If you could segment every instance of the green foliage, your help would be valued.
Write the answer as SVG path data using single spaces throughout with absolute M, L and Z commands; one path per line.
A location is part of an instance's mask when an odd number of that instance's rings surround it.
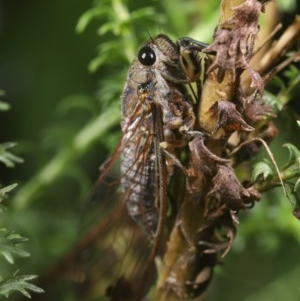
M 109 40 L 101 43 L 98 48 L 97 58 L 96 56 L 89 65 L 89 70 L 93 72 L 108 62 L 114 61 L 125 57 L 129 63 L 134 58 L 136 49 L 138 44 L 135 28 L 137 25 L 142 23 L 145 29 L 153 22 L 157 22 L 161 17 L 155 10 L 154 7 L 146 7 L 138 8 L 132 11 L 129 10 L 126 4 L 119 0 L 108 0 L 104 1 L 95 1 L 94 6 L 82 15 L 76 27 L 76 30 L 79 34 L 83 32 L 91 22 L 96 20 L 100 21 L 100 25 L 97 30 L 97 34 L 102 37 L 111 33 L 119 39 Z
M 40 288 L 34 285 L 29 282 L 37 277 L 36 275 L 32 275 L 18 276 L 16 274 L 11 277 L 2 281 L 0 281 L 0 295 L 2 295 L 8 298 L 10 294 L 15 291 L 18 291 L 28 298 L 31 298 L 29 291 L 37 293 L 43 293 L 44 291 Z
M 288 198 L 294 206 L 294 216 L 298 219 L 300 218 L 299 199 L 300 163 L 300 152 L 297 146 L 290 143 L 284 143 L 282 146 L 288 150 L 288 157 L 284 156 L 283 167 L 280 168 L 279 175 L 275 167 L 274 162 L 264 159 L 255 163 L 252 174 L 252 180 L 255 182 L 260 182 L 259 186 L 262 192 L 270 189 L 270 188 L 279 186 L 284 183 L 283 189 L 287 188 L 288 193 L 284 192 L 285 196 L 284 199 Z M 300 69 L 292 64 L 280 75 L 273 78 L 271 84 L 265 92 L 264 98 L 267 105 L 272 106 L 278 114 L 285 114 L 284 110 L 293 99 L 296 99 L 300 92 L 299 86 L 300 80 Z M 288 122 L 294 123 L 292 116 L 287 116 Z M 298 131 L 296 135 L 299 135 L 299 128 L 296 130 Z M 296 231 L 295 235 L 296 237 L 298 235 L 298 231 Z M 288 55 L 292 58 L 293 53 Z M 293 226 L 291 228 L 295 229 L 293 221 Z M 299 121 L 296 122 L 299 126 Z M 276 93 L 269 91 L 276 91 Z
M 12 190 L 18 185 L 15 183 L 0 189 L 0 202 L 1 204 L 3 200 L 6 199 L 8 193 Z
M 28 239 L 25 238 L 16 233 L 7 231 L 8 230 L 3 228 L 1 229 L 0 230 L 0 253 L 10 264 L 14 264 L 14 260 L 13 256 L 26 257 L 30 257 L 29 253 L 25 251 L 19 247 L 19 244 L 26 242 Z
M 288 183 L 292 195 L 294 199 L 294 216 L 300 220 L 300 153 L 299 149 L 294 146 L 294 145 L 288 143 L 283 145 L 283 146 L 287 148 L 289 152 L 289 159 L 282 172 L 284 178 L 289 179 L 296 179 L 295 181 L 289 182 Z
M 0 228 L 0 255 L 4 257 L 9 264 L 14 264 L 14 257 L 28 257 L 31 255 L 22 249 L 20 245 L 29 240 L 12 231 L 8 231 L 8 230 L 4 228 Z M 3 281 L 0 281 L 0 295 L 7 297 L 14 291 L 18 291 L 25 295 L 29 299 L 30 295 L 28 291 L 39 293 L 43 293 L 42 289 L 28 282 L 36 278 L 36 275 L 27 275 L 17 276 L 15 272 L 13 275 L 4 279 L 2 275 L 0 277 Z M 0 203 L 7 197 L 7 193 L 9 192 L 17 186 L 16 183 L 0 189 Z M 1 205 L 3 210 L 3 205 L 1 203 Z M 1 212 L 3 215 L 3 211 Z
M 271 160 L 266 159 L 262 159 L 264 160 L 256 163 L 255 164 L 253 168 L 252 177 L 253 182 L 254 181 L 258 181 L 270 179 L 276 173 L 274 170 L 272 162 L 269 161 Z
M 299 69 L 294 65 L 290 65 L 283 73 L 281 77 L 276 76 L 272 80 L 272 84 L 276 86 L 280 90 L 276 92 L 276 96 L 273 94 L 272 96 L 269 91 L 267 94 L 266 103 L 269 103 L 271 105 L 275 105 L 280 110 L 292 99 L 298 95 L 300 91 L 300 74 Z
M 0 144 L 0 162 L 2 162 L 7 167 L 14 167 L 15 165 L 15 163 L 23 163 L 23 159 L 15 155 L 9 151 L 7 150 L 11 148 L 12 148 L 17 144 L 12 142 L 6 142 L 8 143 L 4 143 Z
M 263 159 L 262 161 L 255 163 L 252 174 L 252 180 L 255 182 L 260 182 L 260 185 L 264 186 L 267 185 L 264 189 L 269 189 L 276 186 L 280 185 L 279 180 L 283 180 L 287 186 L 291 186 L 292 185 L 290 181 L 292 179 L 298 179 L 300 176 L 300 152 L 297 147 L 289 143 L 282 145 L 288 149 L 289 155 L 288 160 L 285 165 L 280 171 L 280 176 L 274 167 L 274 163 L 267 159 Z M 295 188 L 292 188 L 292 191 L 295 191 Z
M 274 112 L 277 112 L 282 110 L 284 106 L 277 96 L 277 95 L 271 93 L 267 91 L 265 91 L 264 94 L 264 99 L 267 105 L 271 106 L 273 108 Z M 278 80 L 278 85 L 284 84 L 279 80 L 281 79 L 277 78 Z M 276 82 L 276 79 L 273 81 Z
M 20 245 L 29 240 L 21 236 L 13 231 L 10 231 L 3 227 L 0 230 L 0 255 L 10 264 L 15 264 L 15 257 L 21 257 L 25 258 L 30 256 L 30 254 L 22 249 Z M 28 291 L 39 293 L 43 292 L 42 289 L 28 282 L 36 278 L 36 275 L 29 275 L 17 276 L 15 272 L 12 276 L 7 277 L 3 279 L 3 275 L 0 275 L 0 295 L 7 297 L 12 293 L 16 291 L 20 292 L 28 298 L 31 297 Z M 21 158 L 6 150 L 15 146 L 15 143 L 4 143 L 0 145 L 0 161 L 7 167 L 14 167 L 16 163 L 22 163 L 23 161 Z M 3 201 L 7 199 L 9 191 L 10 193 L 18 184 L 11 184 L 11 185 L 4 187 L 0 189 L 0 205 L 1 210 L 0 214 L 5 215 L 6 211 L 3 205 Z
M 295 163 L 299 163 L 300 156 L 300 152 L 296 146 L 289 143 L 285 143 L 287 144 L 282 145 L 288 149 L 289 155 L 288 161 L 285 166 L 284 169 L 286 169 L 295 164 Z M 299 169 L 299 166 L 298 167 Z

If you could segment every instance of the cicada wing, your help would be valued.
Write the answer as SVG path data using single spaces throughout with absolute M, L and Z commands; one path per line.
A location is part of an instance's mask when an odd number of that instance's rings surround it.
M 95 239 L 92 245 L 82 251 L 75 266 L 83 273 L 82 284 L 86 294 L 95 297 L 102 297 L 106 296 L 108 300 L 115 300 L 115 295 L 121 290 L 126 290 L 122 285 L 120 288 L 120 281 L 123 279 L 122 283 L 127 283 L 128 291 L 126 294 L 130 300 L 134 300 L 134 295 L 140 280 L 144 276 L 146 264 L 151 251 L 151 245 L 145 234 L 131 219 L 128 215 L 124 204 L 116 206 L 99 224 L 95 226 L 89 234 L 89 241 L 93 236 Z
M 130 301 L 139 300 L 153 276 L 154 269 L 150 268 L 149 258 L 152 250 L 152 244 L 147 233 L 128 215 L 128 200 L 135 192 L 136 187 L 144 187 L 138 182 L 143 180 L 140 175 L 149 169 L 146 158 L 150 150 L 149 141 L 145 136 L 135 139 L 138 152 L 135 153 L 136 158 L 127 166 L 127 170 L 120 173 L 120 157 L 131 139 L 127 132 L 127 139 L 123 138 L 112 155 L 102 166 L 100 175 L 92 194 L 91 202 L 89 206 L 91 210 L 90 214 L 96 222 L 91 224 L 91 226 L 77 246 L 77 255 L 73 258 L 76 268 L 72 271 L 74 277 L 79 272 L 81 283 L 80 293 L 90 295 L 94 297 L 104 297 L 108 300 L 116 301 L 121 294 L 123 301 Z M 125 177 L 132 172 L 136 173 L 134 182 L 131 187 L 125 190 L 121 187 Z M 132 134 L 136 136 L 140 135 L 137 127 Z M 141 294 L 141 286 L 145 288 Z M 89 209 L 84 213 L 89 215 Z

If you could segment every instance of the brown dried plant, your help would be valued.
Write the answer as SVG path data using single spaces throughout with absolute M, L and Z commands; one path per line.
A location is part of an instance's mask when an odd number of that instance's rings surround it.
M 169 239 L 164 257 L 159 266 L 159 278 L 155 300 L 160 301 L 177 301 L 198 296 L 206 289 L 212 277 L 214 267 L 229 251 L 235 236 L 239 210 L 248 210 L 259 200 L 266 187 L 259 183 L 252 184 L 246 179 L 242 182 L 237 178 L 234 167 L 255 155 L 275 137 L 276 130 L 271 120 L 274 116 L 270 107 L 265 105 L 263 95 L 265 84 L 281 67 L 274 65 L 275 59 L 283 55 L 299 38 L 300 19 L 296 19 L 273 47 L 261 54 L 263 58 L 258 65 L 251 65 L 259 31 L 259 18 L 269 1 L 245 0 L 247 1 L 221 1 L 222 16 L 215 32 L 213 43 L 202 51 L 214 55 L 213 62 L 209 67 L 196 114 L 198 118 L 198 130 L 206 135 L 195 135 L 189 143 L 188 175 L 186 181 L 186 192 Z M 286 65 L 299 58 L 299 52 L 279 66 Z M 279 171 L 270 151 L 268 151 L 278 172 L 278 179 L 282 181 Z

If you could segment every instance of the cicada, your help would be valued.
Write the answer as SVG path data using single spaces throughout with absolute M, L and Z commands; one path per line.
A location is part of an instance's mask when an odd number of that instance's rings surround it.
M 150 237 L 155 238 L 159 233 L 163 224 L 163 219 L 166 214 L 167 192 L 167 184 L 172 176 L 175 162 L 173 158 L 178 156 L 175 149 L 183 145 L 182 131 L 189 131 L 193 127 L 195 119 L 190 96 L 183 85 L 189 81 L 181 63 L 178 47 L 166 35 L 159 35 L 144 45 L 140 50 L 137 57 L 132 64 L 128 73 L 128 78 L 122 96 L 122 124 L 123 136 L 121 146 L 121 184 L 127 195 L 125 199 L 129 215 L 141 226 Z
M 188 141 L 188 132 L 193 130 L 195 122 L 194 106 L 195 102 L 194 94 L 185 86 L 200 78 L 200 63 L 197 51 L 186 51 L 190 38 L 179 39 L 177 43 L 172 42 L 166 35 L 160 34 L 146 43 L 140 49 L 136 57 L 129 68 L 126 83 L 121 97 L 122 103 L 122 116 L 121 125 L 123 134 L 119 144 L 111 157 L 102 165 L 99 182 L 107 182 L 106 178 L 117 157 L 120 157 L 120 174 L 119 181 L 121 192 L 120 206 L 125 206 L 128 214 L 132 220 L 130 229 L 122 225 L 122 230 L 115 234 L 115 243 L 118 239 L 117 236 L 127 232 L 128 248 L 132 249 L 141 244 L 142 250 L 138 255 L 135 250 L 125 254 L 135 254 L 138 264 L 132 268 L 128 268 L 124 271 L 118 271 L 119 275 L 109 287 L 108 293 L 113 301 L 122 293 L 125 281 L 131 300 L 140 300 L 145 291 L 148 284 L 148 278 L 151 278 L 154 257 L 163 249 L 163 244 L 168 227 L 172 221 L 168 218 L 175 214 L 178 195 L 172 205 L 172 197 L 168 187 L 185 184 L 175 176 L 179 173 L 184 173 L 183 163 Z M 120 257 L 117 262 L 124 262 L 126 259 Z M 126 274 L 129 269 L 131 274 Z
M 164 34 L 151 39 L 140 49 L 129 70 L 127 80 L 122 95 L 122 117 L 121 124 L 123 136 L 113 156 L 103 166 L 100 178 L 105 178 L 106 174 L 116 157 L 116 154 L 120 156 L 120 184 L 122 191 L 122 198 L 121 203 L 125 204 L 128 214 L 141 230 L 145 237 L 144 245 L 150 242 L 144 269 L 148 269 L 157 253 L 161 249 L 166 229 L 167 208 L 168 200 L 168 188 L 171 184 L 177 169 L 181 164 L 181 153 L 185 148 L 187 144 L 185 133 L 193 128 L 195 122 L 193 98 L 184 85 L 191 82 L 189 76 L 192 72 L 187 72 L 188 60 L 193 60 L 194 73 L 199 73 L 197 56 L 195 52 L 187 58 L 183 58 L 179 42 L 175 44 Z M 143 287 L 146 283 L 140 283 Z M 138 296 L 138 292 L 132 294 Z
M 80 243 L 69 256 L 68 260 L 77 262 L 78 270 L 89 270 L 78 277 L 83 284 L 95 283 L 92 296 L 103 296 L 103 300 L 142 301 L 155 274 L 154 258 L 164 251 L 164 245 L 170 229 L 175 221 L 176 211 L 184 192 L 184 165 L 189 139 L 189 132 L 193 130 L 195 125 L 194 107 L 197 100 L 197 88 L 186 87 L 193 82 L 197 82 L 200 78 L 201 66 L 198 54 L 202 44 L 197 44 L 197 50 L 188 47 L 195 42 L 188 38 L 182 38 L 175 43 L 165 35 L 161 34 L 147 41 L 140 49 L 129 69 L 122 95 L 122 117 L 121 122 L 122 136 L 114 152 L 100 168 L 100 175 L 94 189 L 95 197 L 100 199 L 99 224 L 95 226 L 85 240 Z M 112 175 L 118 165 L 119 173 Z M 90 245 L 97 245 L 94 251 Z M 96 257 L 95 261 L 85 260 Z

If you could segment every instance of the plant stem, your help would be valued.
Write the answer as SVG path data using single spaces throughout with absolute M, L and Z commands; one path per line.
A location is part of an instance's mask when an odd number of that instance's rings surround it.
M 103 113 L 86 125 L 74 138 L 69 148 L 61 149 L 32 179 L 19 189 L 12 202 L 16 210 L 22 209 L 34 201 L 44 188 L 50 185 L 58 179 L 63 174 L 65 169 L 75 161 L 79 157 L 94 143 L 106 134 L 108 130 L 118 122 L 120 118 L 120 112 L 119 105 L 112 106 Z

